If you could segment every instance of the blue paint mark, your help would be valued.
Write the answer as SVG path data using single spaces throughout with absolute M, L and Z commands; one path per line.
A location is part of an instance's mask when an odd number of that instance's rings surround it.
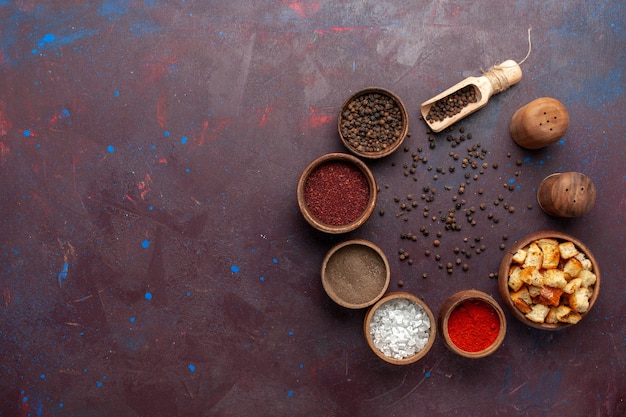
M 22 400 L 24 403 L 28 402 L 28 397 L 25 396 L 25 398 L 24 396 Z
M 287 394 L 288 399 L 289 398 L 293 396 L 294 395 L 294 391 L 293 390 L 289 390 Z
M 564 141 L 563 139 L 559 141 L 558 144 L 561 145 L 565 145 L 565 139 Z
M 163 135 L 166 137 L 169 137 L 170 136 L 170 132 L 168 131 L 164 131 Z
M 279 262 L 277 258 L 273 258 L 272 262 L 275 264 L 277 264 Z
M 59 404 L 59 408 L 63 408 L 64 405 L 61 401 Z
M 61 118 L 67 118 L 71 116 L 70 112 L 66 109 L 62 109 L 60 114 Z
M 295 335 L 294 334 L 294 330 L 292 329 L 290 330 L 289 330 L 288 334 L 291 336 Z
M 530 163 L 531 161 L 531 159 L 528 155 L 524 160 L 525 163 Z
M 430 372 L 426 372 L 425 375 L 425 377 L 429 378 L 431 375 L 431 373 Z
M 58 279 L 59 287 L 63 286 L 62 285 L 62 281 L 67 278 L 68 274 L 69 265 L 68 262 L 64 262 L 62 268 L 61 273 L 60 271 L 58 275 Z
M 149 211 L 152 211 L 153 210 L 153 206 L 151 204 L 148 208 Z
M 114 97 L 119 97 L 120 93 L 119 90 L 115 90 L 114 95 L 116 96 Z
M 186 144 L 188 140 L 189 139 L 185 136 L 181 138 L 181 144 Z
M 240 269 L 238 266 L 234 265 L 232 265 L 231 268 L 230 268 L 233 273 L 237 273 L 241 270 Z
M 129 321 L 132 323 L 134 323 L 136 321 L 135 317 L 130 317 Z
M 23 134 L 26 138 L 27 137 L 31 136 L 32 132 L 29 130 L 24 130 Z
M 46 378 L 45 374 L 41 374 L 40 377 L 41 379 L 45 379 Z
M 511 184 L 515 183 L 515 179 L 513 178 L 512 178 L 508 180 L 508 183 Z
M 103 385 L 104 384 L 100 381 L 97 381 L 96 384 L 98 388 L 102 387 Z
M 145 248 L 149 248 L 150 244 L 151 243 L 147 240 L 145 240 L 141 242 L 141 244 L 142 248 L 147 249 Z
M 190 171 L 189 167 L 188 169 L 187 167 L 185 170 L 186 173 L 189 173 Z
M 303 363 L 302 365 L 301 363 L 299 366 L 300 369 L 303 369 L 304 367 Z
M 128 8 L 125 6 L 125 2 L 121 2 L 110 0 L 111 1 L 106 1 L 102 3 L 98 10 L 98 13 L 103 16 L 109 16 L 109 19 L 113 19 L 110 17 L 113 15 L 122 15 L 128 12 Z
M 266 279 L 262 276 L 259 278 L 261 282 L 264 282 L 265 280 Z
M 146 292 L 144 296 L 146 300 L 152 300 L 153 296 L 152 293 L 148 292 Z
M 115 150 L 114 146 L 113 145 L 109 145 L 107 146 L 107 150 L 109 153 L 113 153 Z
M 189 364 L 188 367 L 188 368 L 190 371 L 190 372 L 194 373 L 196 369 L 194 365 L 193 364 Z
M 48 33 L 49 34 L 45 34 L 43 38 L 43 42 L 48 43 L 53 42 L 55 40 L 55 36 L 54 34 Z

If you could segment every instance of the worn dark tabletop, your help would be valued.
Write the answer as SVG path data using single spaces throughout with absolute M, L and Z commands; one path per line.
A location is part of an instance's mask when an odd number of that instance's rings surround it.
M 625 341 L 625 139 L 626 8 L 617 0 L 469 2 L 435 1 L 159 1 L 0 1 L 0 416 L 617 416 L 626 414 Z M 389 291 L 404 290 L 422 297 L 436 314 L 445 299 L 460 289 L 477 288 L 500 300 L 495 279 L 504 233 L 509 245 L 529 232 L 549 227 L 583 239 L 596 256 L 602 270 L 602 290 L 597 304 L 580 324 L 560 332 L 544 332 L 524 326 L 507 312 L 508 330 L 503 346 L 489 358 L 473 361 L 451 354 L 438 339 L 426 358 L 401 368 L 383 363 L 368 348 L 361 329 L 365 311 L 350 311 L 334 305 L 322 290 L 319 273 L 322 258 L 333 244 L 353 236 L 371 240 L 386 252 L 393 270 Z M 348 235 L 331 237 L 314 231 L 299 214 L 294 189 L 301 171 L 311 160 L 327 152 L 344 151 L 335 128 L 339 107 L 350 94 L 369 86 L 385 87 L 402 97 L 411 116 L 407 149 L 370 164 L 381 189 L 376 212 L 364 227 Z M 453 150 L 444 133 L 435 136 L 435 149 L 428 148 L 427 126 L 419 118 L 419 104 L 461 80 L 508 59 L 521 60 L 527 53 L 530 26 L 533 46 L 520 83 L 492 98 L 487 106 L 459 124 L 486 150 L 489 167 L 466 187 L 467 206 L 487 203 L 488 209 L 475 215 L 478 224 L 443 234 L 438 249 L 431 243 L 442 224 L 421 215 L 428 203 L 432 214 L 447 211 L 466 170 L 448 171 Z M 553 97 L 565 104 L 571 120 L 564 139 L 537 152 L 515 146 L 507 130 L 514 111 L 538 97 Z M 587 215 L 570 221 L 546 216 L 536 204 L 536 189 L 545 175 L 567 171 L 585 172 L 597 186 L 597 203 Z M 486 250 L 467 259 L 469 270 L 448 274 L 423 253 L 429 248 L 453 263 L 455 246 L 465 247 L 478 237 Z M 438 190 L 435 199 L 413 211 L 404 222 L 394 196 L 420 195 L 425 184 Z M 405 177 L 403 166 L 421 146 L 429 160 Z M 516 213 L 492 205 L 500 194 Z M 398 259 L 399 247 L 409 251 L 414 264 Z M 400 240 L 401 233 L 418 233 L 417 243 Z M 428 238 L 418 234 L 421 225 L 430 229 Z

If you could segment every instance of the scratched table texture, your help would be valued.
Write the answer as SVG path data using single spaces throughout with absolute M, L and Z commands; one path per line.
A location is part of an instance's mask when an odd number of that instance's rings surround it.
M 343 1 L 69 1 L 0 0 L 0 230 L 0 416 L 617 416 L 626 414 L 624 271 L 625 145 L 626 8 L 617 0 L 471 2 L 383 0 Z M 525 327 L 507 311 L 508 331 L 503 345 L 489 358 L 469 361 L 446 350 L 439 335 L 427 357 L 409 366 L 386 365 L 368 348 L 363 333 L 364 310 L 346 310 L 334 304 L 323 291 L 319 273 L 322 259 L 333 244 L 355 236 L 373 241 L 387 253 L 391 268 L 390 291 L 404 290 L 422 297 L 436 315 L 444 300 L 461 289 L 476 288 L 501 301 L 493 276 L 504 253 L 499 247 L 506 233 L 509 245 L 529 232 L 550 227 L 582 239 L 597 257 L 603 276 L 600 300 L 580 324 L 555 333 Z M 340 143 L 336 127 L 339 108 L 352 93 L 371 86 L 385 87 L 400 96 L 409 110 L 411 135 L 402 149 L 379 161 L 368 161 L 381 189 L 374 216 L 359 230 L 343 236 L 323 235 L 307 225 L 296 207 L 296 183 L 306 164 L 326 152 L 347 151 Z M 486 202 L 489 209 L 475 213 L 476 226 L 461 221 L 462 231 L 444 231 L 438 249 L 432 243 L 443 223 L 421 216 L 425 204 L 436 215 L 447 212 L 468 168 L 436 175 L 436 168 L 453 165 L 450 152 L 465 152 L 465 143 L 454 149 L 443 131 L 429 148 L 427 126 L 419 117 L 419 104 L 465 78 L 510 58 L 520 62 L 527 52 L 529 27 L 533 49 L 522 66 L 522 82 L 491 98 L 486 107 L 458 124 L 486 150 L 487 169 L 468 185 L 463 196 L 468 206 Z M 518 148 L 507 133 L 512 114 L 539 96 L 561 100 L 570 114 L 569 128 L 563 140 L 535 152 Z M 536 202 L 536 188 L 547 174 L 579 171 L 591 177 L 599 193 L 594 209 L 578 219 L 555 219 L 543 213 Z M 456 259 L 453 249 L 479 238 L 486 251 L 467 259 L 468 271 L 455 266 L 452 275 L 423 253 L 430 248 L 446 263 Z M 396 196 L 421 195 L 424 185 L 438 190 L 433 202 L 422 202 L 406 219 L 397 216 Z M 420 146 L 429 162 L 405 177 L 405 167 Z M 513 214 L 491 204 L 500 195 L 517 210 Z M 399 247 L 409 252 L 414 264 L 399 260 Z M 420 236 L 416 243 L 400 239 L 408 231 Z M 432 232 L 426 238 L 417 231 L 422 225 Z M 494 212 L 500 223 L 488 219 L 487 212 Z

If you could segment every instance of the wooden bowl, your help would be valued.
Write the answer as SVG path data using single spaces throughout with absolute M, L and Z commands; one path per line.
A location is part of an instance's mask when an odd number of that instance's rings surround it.
M 382 250 L 372 242 L 361 239 L 353 239 L 338 244 L 331 248 L 323 260 L 321 272 L 322 284 L 328 296 L 336 303 L 346 308 L 357 309 L 368 307 L 380 299 L 387 290 L 390 280 L 390 269 L 388 261 Z
M 411 364 L 421 359 L 429 352 L 433 345 L 436 338 L 436 323 L 435 318 L 427 305 L 419 298 L 409 293 L 403 292 L 393 292 L 387 294 L 369 309 L 364 320 L 364 332 L 367 343 L 374 353 L 383 360 L 391 364 L 398 365 L 406 365 Z M 424 347 L 412 355 L 401 358 L 394 358 L 383 353 L 376 345 L 371 331 L 372 327 L 371 325 L 376 313 L 388 303 L 397 301 L 395 300 L 405 300 L 418 306 L 427 316 L 430 324 L 429 335 L 426 343 Z
M 338 117 L 338 130 L 342 143 L 353 153 L 364 158 L 377 159 L 389 155 L 400 147 L 408 134 L 409 124 L 408 114 L 405 106 L 401 99 L 390 91 L 376 87 L 370 87 L 356 93 L 347 99 L 344 103 Z M 367 112 L 372 112 L 366 121 L 365 125 L 359 123 L 360 113 L 356 111 L 355 104 L 360 102 L 366 96 L 376 97 L 388 103 L 400 113 L 396 114 L 400 120 L 387 123 L 385 115 L 376 107 L 372 109 L 366 109 Z M 361 126 L 366 127 L 369 133 L 364 134 L 357 131 Z M 384 108 L 382 112 L 390 110 Z
M 490 355 L 498 349 L 504 340 L 506 333 L 506 319 L 503 311 L 499 304 L 491 297 L 486 293 L 476 290 L 464 290 L 453 295 L 445 301 L 440 310 L 438 324 L 440 333 L 443 337 L 444 345 L 453 352 L 464 357 L 476 359 L 485 357 Z M 449 327 L 450 319 L 452 314 L 459 314 L 464 310 L 459 310 L 466 307 L 467 303 L 476 303 L 487 308 L 482 310 L 484 315 L 492 312 L 497 316 L 499 323 L 497 334 L 489 345 L 479 350 L 472 350 L 456 344 L 450 336 L 449 331 Z M 469 333 L 468 336 L 485 337 L 485 330 L 477 326 L 475 333 Z M 487 331 L 491 331 L 495 333 L 495 329 L 487 329 Z
M 556 240 L 560 243 L 569 241 L 573 243 L 578 251 L 584 254 L 591 264 L 592 272 L 596 275 L 596 279 L 586 312 L 580 314 L 583 321 L 585 316 L 589 313 L 596 302 L 599 295 L 601 279 L 600 269 L 595 257 L 589 249 L 579 239 L 562 232 L 550 230 L 544 230 L 535 232 L 525 236 L 512 245 L 507 251 L 501 262 L 498 274 L 498 284 L 501 297 L 504 303 L 515 317 L 524 324 L 538 329 L 547 330 L 559 330 L 570 326 L 573 324 L 560 322 L 558 323 L 539 323 L 529 320 L 524 313 L 517 308 L 511 296 L 511 290 L 508 283 L 510 270 L 513 262 L 513 257 L 518 250 L 526 247 L 537 240 L 547 238 Z
M 300 211 L 307 222 L 315 228 L 325 233 L 338 234 L 350 232 L 362 226 L 370 217 L 375 207 L 377 199 L 377 186 L 373 174 L 364 162 L 354 156 L 343 153 L 331 153 L 320 156 L 310 163 L 301 174 L 297 187 L 297 199 Z M 335 164 L 335 163 L 348 166 L 359 171 L 367 182 L 368 193 L 367 200 L 360 215 L 344 223 L 339 222 L 331 223 L 324 221 L 317 216 L 307 200 L 307 183 L 313 173 L 327 164 Z M 327 203 L 329 208 L 336 210 L 346 209 L 354 206 L 353 201 L 347 198 L 341 188 L 335 185 L 332 189 L 327 192 L 321 193 L 319 204 L 323 207 Z M 330 197 L 337 198 L 338 193 L 342 200 L 339 204 Z M 349 185 L 342 184 L 341 187 L 346 187 Z

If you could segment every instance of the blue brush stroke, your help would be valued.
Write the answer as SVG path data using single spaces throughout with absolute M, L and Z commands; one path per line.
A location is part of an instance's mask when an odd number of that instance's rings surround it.
M 60 273 L 59 271 L 58 278 L 59 287 L 62 287 L 62 284 L 63 280 L 67 278 L 68 274 L 69 265 L 67 261 L 63 263 L 62 269 Z

